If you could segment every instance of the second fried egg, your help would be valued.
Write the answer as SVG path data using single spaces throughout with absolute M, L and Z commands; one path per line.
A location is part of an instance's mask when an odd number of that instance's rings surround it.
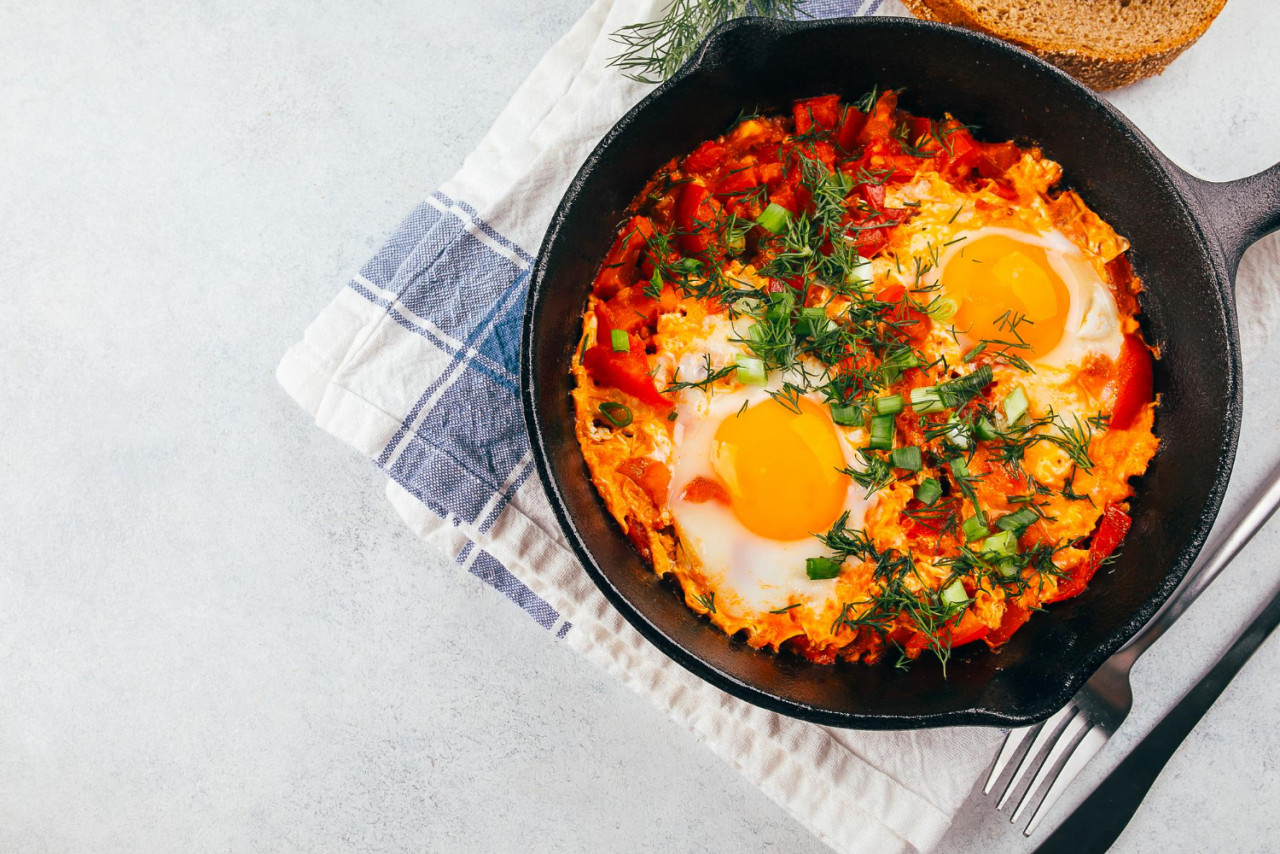
M 1098 353 L 1114 360 L 1124 340 L 1114 296 L 1084 255 L 1069 239 L 1054 230 L 1039 234 L 1011 228 L 986 227 L 956 236 L 938 262 L 943 292 L 958 304 L 953 324 L 965 346 L 974 346 L 983 341 L 1013 341 L 1019 338 L 1026 345 L 1016 352 L 1030 363 L 1059 368 L 1079 363 L 1086 353 Z
M 842 469 L 857 465 L 857 448 L 866 444 L 865 430 L 835 425 L 828 407 L 816 396 L 785 394 L 785 377 L 775 374 L 763 385 L 717 386 L 713 392 L 689 388 L 678 393 L 671 454 L 672 475 L 667 505 L 686 554 L 717 593 L 717 608 L 744 618 L 801 602 L 816 606 L 835 598 L 836 579 L 809 579 L 806 560 L 826 555 L 814 533 L 824 533 L 846 511 L 852 527 L 860 527 L 872 500 Z M 712 320 L 697 338 L 681 337 L 679 356 L 672 354 L 688 379 L 699 354 L 713 355 L 712 369 L 747 351 L 734 344 L 735 332 L 717 328 L 729 322 L 723 317 Z

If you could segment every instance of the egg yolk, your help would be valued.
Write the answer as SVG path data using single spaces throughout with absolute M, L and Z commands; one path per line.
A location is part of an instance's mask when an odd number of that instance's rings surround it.
M 1014 343 L 1020 338 L 1029 346 L 1016 348 L 1013 352 L 1029 360 L 1049 353 L 1062 338 L 1070 302 L 1069 290 L 1050 265 L 1044 248 L 1006 235 L 988 235 L 969 242 L 947 262 L 941 278 L 944 290 L 959 305 L 953 324 L 956 330 L 974 340 L 992 340 Z
M 712 466 L 727 488 L 734 514 L 747 529 L 763 537 L 781 541 L 802 539 L 827 530 L 837 519 L 845 503 L 851 478 L 839 471 L 847 464 L 829 415 L 823 407 L 801 397 L 796 408 L 772 399 L 751 406 L 736 415 L 725 418 L 716 431 Z

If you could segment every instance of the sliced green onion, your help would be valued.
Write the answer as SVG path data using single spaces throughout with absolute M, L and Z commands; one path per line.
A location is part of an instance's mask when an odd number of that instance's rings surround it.
M 867 447 L 873 450 L 890 450 L 893 445 L 895 426 L 894 416 L 888 415 L 878 415 L 871 418 L 869 424 L 870 438 Z
M 831 416 L 834 423 L 844 426 L 853 426 L 862 423 L 862 411 L 861 407 L 854 405 L 832 403 L 830 406 Z
M 886 362 L 900 368 L 918 367 L 923 363 L 919 354 L 909 348 L 906 348 L 898 350 L 886 359 Z
M 650 281 L 650 287 L 651 291 L 649 295 L 655 297 L 659 295 L 663 287 L 664 283 L 659 270 L 655 269 Z
M 814 338 L 829 325 L 824 307 L 805 307 L 800 310 L 800 318 L 797 324 L 797 333 Z
M 963 481 L 969 479 L 969 474 L 967 464 L 963 458 L 957 457 L 949 462 L 949 467 L 954 476 L 959 480 Z
M 687 274 L 696 274 L 702 271 L 703 265 L 700 260 L 687 257 L 680 260 L 676 266 L 683 272 Z
M 897 382 L 901 376 L 904 369 L 919 366 L 921 361 L 917 354 L 908 348 L 899 350 L 887 356 L 883 361 L 881 368 L 881 374 L 885 385 L 891 385 Z
M 1004 414 L 1008 424 L 1013 425 L 1026 413 L 1028 406 L 1028 400 L 1022 387 L 1017 386 L 1004 398 L 1003 405 Z
M 925 386 L 911 389 L 911 404 L 915 412 L 920 414 L 944 411 L 945 407 L 939 395 L 937 386 Z
M 959 408 L 981 392 L 993 379 L 993 372 L 990 365 L 983 365 L 967 375 L 950 381 L 938 386 L 938 394 L 944 405 L 951 408 Z
M 757 224 L 774 234 L 778 234 L 784 230 L 791 218 L 791 213 L 785 208 L 775 203 L 770 202 L 756 220 Z
M 958 303 L 953 299 L 949 297 L 939 297 L 932 302 L 928 308 L 928 312 L 933 319 L 944 323 L 951 320 L 956 314 L 958 310 Z
M 994 424 L 985 416 L 978 419 L 975 426 L 975 434 L 979 440 L 986 441 L 991 441 L 999 437 Z
M 977 345 L 962 355 L 962 360 L 967 363 L 970 362 L 986 350 L 987 344 L 984 342 Z
M 1015 561 L 1008 559 L 1004 559 L 997 562 L 997 568 L 1001 576 L 1005 578 L 1014 578 L 1020 573 L 1020 569 Z
M 964 607 L 969 601 L 969 597 L 961 581 L 957 579 L 949 585 L 941 590 L 939 594 L 940 600 L 950 609 L 954 609 L 958 610 Z
M 1012 531 L 1004 530 L 989 536 L 983 541 L 980 551 L 985 554 L 996 555 L 1006 557 L 1016 555 L 1018 551 L 1017 537 Z
M 890 460 L 894 467 L 914 472 L 922 470 L 922 456 L 920 448 L 912 446 L 891 449 Z
M 903 396 L 899 393 L 878 398 L 874 402 L 875 410 L 877 414 L 886 415 L 895 415 L 903 411 L 905 405 Z
M 769 306 L 766 310 L 766 318 L 771 321 L 778 322 L 789 319 L 795 303 L 794 291 L 789 289 L 781 291 L 769 293 Z
M 972 516 L 964 520 L 961 527 L 965 542 L 970 542 L 990 536 L 990 531 L 976 516 Z
M 869 259 L 861 258 L 858 261 L 851 265 L 845 279 L 845 283 L 850 286 L 863 286 L 859 289 L 864 289 L 873 282 L 873 264 Z
M 854 181 L 852 177 L 838 170 L 833 172 L 830 179 L 834 185 L 846 195 L 849 193 L 854 185 Z
M 946 435 L 954 444 L 961 448 L 966 449 L 970 446 L 970 439 L 969 430 L 966 424 L 953 414 L 949 420 L 949 426 Z
M 806 571 L 809 579 L 814 580 L 832 579 L 838 576 L 841 568 L 841 563 L 833 558 L 825 557 L 806 558 Z
M 761 358 L 739 357 L 736 362 L 736 377 L 740 383 L 755 385 L 763 385 L 767 378 L 765 366 Z
M 600 404 L 599 409 L 600 413 L 609 423 L 618 428 L 622 428 L 631 424 L 633 420 L 633 415 L 630 409 L 626 405 L 615 402 L 605 402 Z
M 630 347 L 628 335 L 626 331 L 621 329 L 613 329 L 610 334 L 611 336 L 611 344 L 613 352 L 629 352 Z
M 1004 516 L 996 522 L 996 527 L 1002 531 L 1020 533 L 1039 519 L 1039 515 L 1029 507 L 1023 507 L 1017 511 Z
M 916 499 L 926 506 L 934 504 L 942 495 L 942 488 L 940 482 L 934 478 L 926 478 L 917 486 L 914 494 Z
M 739 231 L 730 230 L 724 245 L 729 255 L 741 255 L 746 249 L 746 241 L 745 234 Z

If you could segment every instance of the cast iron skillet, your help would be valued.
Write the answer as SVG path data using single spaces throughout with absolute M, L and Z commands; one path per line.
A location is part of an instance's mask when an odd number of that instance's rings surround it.
M 754 704 L 810 721 L 857 728 L 911 728 L 950 725 L 1022 726 L 1045 718 L 1066 703 L 1094 671 L 1150 618 L 1183 578 L 1211 528 L 1231 470 L 1241 418 L 1241 369 L 1232 281 L 1241 254 L 1250 243 L 1280 226 L 1280 166 L 1244 180 L 1213 185 L 1179 170 L 1116 110 L 1068 76 L 1017 48 L 969 31 L 906 19 L 864 18 L 801 23 L 743 19 L 718 27 L 696 59 L 617 122 L 584 164 L 558 207 L 534 269 L 526 313 L 522 357 L 522 399 L 536 462 L 563 530 L 595 583 L 635 628 L 671 658 L 721 689 Z M 793 656 L 756 651 L 697 617 L 640 559 L 598 499 L 575 441 L 570 392 L 570 363 L 589 286 L 629 201 L 660 164 L 723 132 L 744 107 L 785 111 L 795 98 L 834 92 L 855 97 L 874 86 L 905 89 L 900 104 L 912 113 L 935 116 L 948 112 L 979 127 L 982 139 L 1034 141 L 1064 167 L 1065 182 L 1132 243 L 1132 262 L 1146 286 L 1141 320 L 1147 340 L 1160 350 L 1154 382 L 1161 399 L 1155 430 L 1162 443 L 1132 502 L 1133 526 L 1113 571 L 1098 574 L 1084 594 L 1036 616 L 996 655 L 978 644 L 955 651 L 945 679 L 937 663 L 922 659 L 904 673 L 889 666 L 815 665 Z

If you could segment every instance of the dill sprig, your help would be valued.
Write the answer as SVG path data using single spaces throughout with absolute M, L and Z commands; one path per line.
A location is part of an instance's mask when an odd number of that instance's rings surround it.
M 657 83 L 672 76 L 686 60 L 692 56 L 710 30 L 724 21 L 750 14 L 766 17 L 794 19 L 799 12 L 799 0 L 672 0 L 660 19 L 625 26 L 611 34 L 611 39 L 622 47 L 622 51 L 611 59 L 610 65 L 621 69 L 628 78 L 645 83 Z
M 845 474 L 865 490 L 865 498 L 869 499 L 874 493 L 888 486 L 896 480 L 894 472 L 892 467 L 882 454 L 864 449 L 857 450 L 863 465 L 861 469 L 850 466 L 840 469 L 841 473 Z
M 675 376 L 665 389 L 665 393 L 673 393 L 680 390 L 696 388 L 707 391 L 719 380 L 734 374 L 737 368 L 737 364 L 729 364 L 713 370 L 710 354 L 704 354 L 704 374 L 701 379 L 688 381 L 680 380 L 678 374 L 678 368 Z

